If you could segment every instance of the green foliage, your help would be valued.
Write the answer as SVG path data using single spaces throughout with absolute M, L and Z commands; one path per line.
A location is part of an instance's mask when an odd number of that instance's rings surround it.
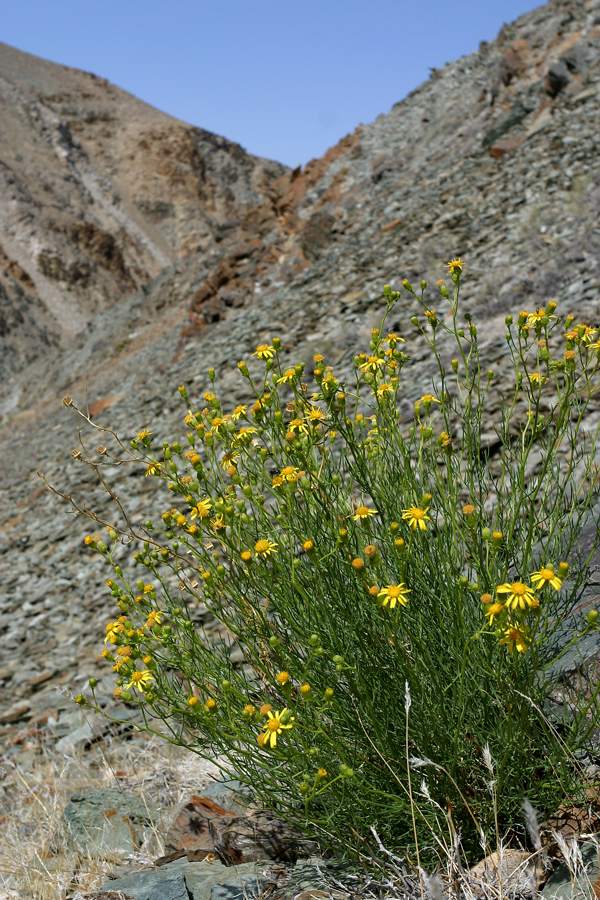
M 85 538 L 116 570 L 109 585 L 122 615 L 108 626 L 105 655 L 116 671 L 118 695 L 140 705 L 149 730 L 164 722 L 170 739 L 210 758 L 225 754 L 231 767 L 272 808 L 295 817 L 324 843 L 354 853 L 374 824 L 386 847 L 402 852 L 416 841 L 431 847 L 448 810 L 468 850 L 479 852 L 479 829 L 502 831 L 517 821 L 524 796 L 545 813 L 582 787 L 574 757 L 587 745 L 598 715 L 595 689 L 552 723 L 546 717 L 548 696 L 556 686 L 549 665 L 597 624 L 594 616 L 569 618 L 585 581 L 587 561 L 577 551 L 577 535 L 589 511 L 597 476 L 593 460 L 598 435 L 584 428 L 586 413 L 598 383 L 600 345 L 592 329 L 557 320 L 553 305 L 507 322 L 506 341 L 515 369 L 492 424 L 485 405 L 500 399 L 493 372 L 482 371 L 476 327 L 468 314 L 459 322 L 460 260 L 449 263 L 452 291 L 437 283 L 448 314 L 438 316 L 406 280 L 402 286 L 422 304 L 424 317 L 413 319 L 430 347 L 432 391 L 415 404 L 414 421 L 404 426 L 398 412 L 400 371 L 407 361 L 401 337 L 385 332 L 385 319 L 402 297 L 385 286 L 386 316 L 372 335 L 369 351 L 355 357 L 355 384 L 340 384 L 323 357 L 315 356 L 315 393 L 302 383 L 303 365 L 283 368 L 277 339 L 256 349 L 257 364 L 238 363 L 255 405 L 226 412 L 215 388 L 204 395 L 205 408 L 189 406 L 187 449 L 175 441 L 154 452 L 150 433 L 144 431 L 121 452 L 144 462 L 148 474 L 167 483 L 178 506 L 163 513 L 161 528 L 148 523 L 136 558 L 145 576 L 130 585 L 113 559 L 119 533 L 109 527 L 110 547 L 97 538 Z M 209 637 L 193 621 L 186 597 L 203 601 L 221 625 L 220 637 Z M 175 573 L 183 590 L 169 590 Z M 449 341 L 457 356 L 450 364 Z

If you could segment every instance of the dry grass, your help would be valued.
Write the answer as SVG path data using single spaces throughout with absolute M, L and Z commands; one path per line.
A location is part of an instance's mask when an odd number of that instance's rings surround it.
M 218 768 L 157 738 L 150 739 L 142 735 L 134 735 L 127 740 L 109 738 L 69 758 L 57 757 L 42 744 L 38 745 L 33 764 L 5 763 L 0 795 L 0 900 L 14 900 L 19 897 L 34 900 L 61 900 L 96 888 L 105 881 L 115 864 L 136 866 L 149 863 L 162 854 L 165 836 L 178 804 L 203 788 L 212 777 L 218 776 Z M 152 833 L 135 853 L 110 855 L 94 852 L 85 855 L 67 850 L 54 854 L 48 852 L 65 807 L 72 793 L 118 787 L 159 808 L 159 816 Z

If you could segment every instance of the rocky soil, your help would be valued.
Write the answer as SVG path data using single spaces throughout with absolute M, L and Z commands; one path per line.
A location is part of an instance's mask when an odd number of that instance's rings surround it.
M 108 499 L 82 462 L 71 459 L 82 420 L 59 402 L 66 393 L 90 412 L 94 424 L 114 427 L 126 438 L 146 426 L 158 441 L 186 434 L 178 384 L 197 397 L 207 388 L 210 364 L 232 406 L 245 398 L 236 363 L 265 338 L 278 333 L 290 358 L 311 364 L 318 349 L 344 378 L 356 350 L 364 348 L 380 311 L 382 284 L 398 287 L 403 277 L 435 283 L 450 256 L 465 257 L 464 297 L 478 327 L 485 360 L 496 370 L 498 395 L 507 372 L 503 316 L 557 299 L 560 313 L 600 325 L 600 0 L 554 0 L 503 28 L 497 40 L 433 73 L 427 82 L 370 125 L 361 127 L 303 170 L 291 172 L 245 155 L 239 148 L 178 123 L 159 114 L 97 79 L 2 49 L 2 77 L 30 100 L 17 100 L 8 121 L 36 138 L 35 153 L 45 154 L 55 186 L 72 197 L 72 212 L 56 211 L 57 229 L 48 227 L 49 204 L 31 203 L 31 211 L 19 212 L 21 191 L 41 198 L 43 163 L 27 160 L 13 186 L 16 198 L 6 230 L 33 229 L 29 251 L 6 251 L 0 274 L 24 320 L 11 331 L 2 354 L 0 449 L 0 736 L 7 760 L 32 761 L 41 735 L 65 754 L 95 738 L 76 721 L 70 701 L 58 689 L 79 693 L 91 675 L 101 680 L 100 693 L 109 702 L 112 686 L 99 660 L 104 624 L 113 614 L 104 582 L 109 573 L 82 545 L 89 526 L 39 480 L 40 471 L 56 486 L 105 513 Z M 68 222 L 88 222 L 92 207 L 97 228 L 121 239 L 122 269 L 94 262 L 86 288 L 73 288 L 39 268 L 33 248 L 79 266 Z M 422 340 L 409 321 L 417 310 L 403 300 L 390 325 L 405 338 L 412 363 L 404 370 L 402 412 L 409 418 L 414 400 L 432 385 Z M 169 502 L 141 472 L 108 465 L 106 475 L 126 500 L 133 522 L 145 521 Z M 200 177 L 190 162 L 181 182 L 162 167 L 178 166 L 199 140 L 208 173 L 238 166 L 234 200 L 224 200 L 225 182 L 211 176 L 214 216 L 204 233 L 209 201 L 191 199 Z M 112 170 L 132 231 L 96 200 L 83 209 L 83 172 L 103 161 L 102 174 Z M 59 345 L 51 297 L 59 298 L 72 324 L 69 340 Z M 53 111 L 52 125 L 33 124 L 27 102 Z M 91 451 L 105 439 L 88 425 L 82 434 Z M 31 363 L 18 341 L 42 347 L 42 331 L 49 337 Z M 158 216 L 158 201 L 173 204 L 174 215 Z M 149 149 L 130 159 L 146 133 Z M 106 290 L 112 302 L 91 299 L 94 292 Z M 60 137 L 63 118 L 72 137 Z M 95 108 L 113 119 L 92 118 Z M 42 293 L 48 282 L 56 293 Z

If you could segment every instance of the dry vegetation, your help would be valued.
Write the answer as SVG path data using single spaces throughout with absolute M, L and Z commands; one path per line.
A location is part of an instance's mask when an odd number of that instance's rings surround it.
M 109 738 L 69 758 L 52 755 L 43 744 L 38 744 L 33 766 L 6 765 L 2 771 L 0 829 L 0 900 L 11 900 L 18 897 L 40 900 L 57 900 L 95 889 L 103 883 L 116 864 L 137 866 L 150 863 L 162 854 L 164 838 L 178 804 L 200 790 L 218 771 L 215 767 L 162 741 L 137 734 L 126 740 Z M 160 810 L 160 816 L 153 833 L 135 854 L 124 856 L 84 856 L 67 850 L 53 855 L 49 849 L 66 804 L 74 792 L 117 787 L 137 795 Z

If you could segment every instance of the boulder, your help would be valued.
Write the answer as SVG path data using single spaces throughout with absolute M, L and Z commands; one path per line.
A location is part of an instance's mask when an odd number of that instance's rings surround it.
M 235 814 L 231 811 L 225 810 L 211 798 L 193 795 L 188 803 L 183 806 L 175 818 L 165 838 L 165 856 L 156 862 L 160 865 L 175 858 L 174 853 L 180 856 L 193 852 L 195 860 L 201 859 L 211 853 L 215 853 L 215 836 L 235 818 Z
M 316 850 L 317 843 L 305 840 L 297 829 L 286 821 L 267 811 L 257 810 L 246 816 L 236 817 L 222 829 L 218 830 L 211 825 L 215 849 L 222 860 L 229 866 L 261 859 L 268 859 L 283 862 L 295 862 L 298 858 L 311 856 Z
M 63 854 L 65 849 L 100 858 L 126 855 L 138 850 L 147 834 L 151 834 L 152 825 L 158 821 L 158 811 L 150 804 L 142 802 L 135 794 L 124 793 L 117 789 L 102 789 L 85 793 L 73 794 L 63 813 L 62 820 L 50 846 L 50 854 Z

